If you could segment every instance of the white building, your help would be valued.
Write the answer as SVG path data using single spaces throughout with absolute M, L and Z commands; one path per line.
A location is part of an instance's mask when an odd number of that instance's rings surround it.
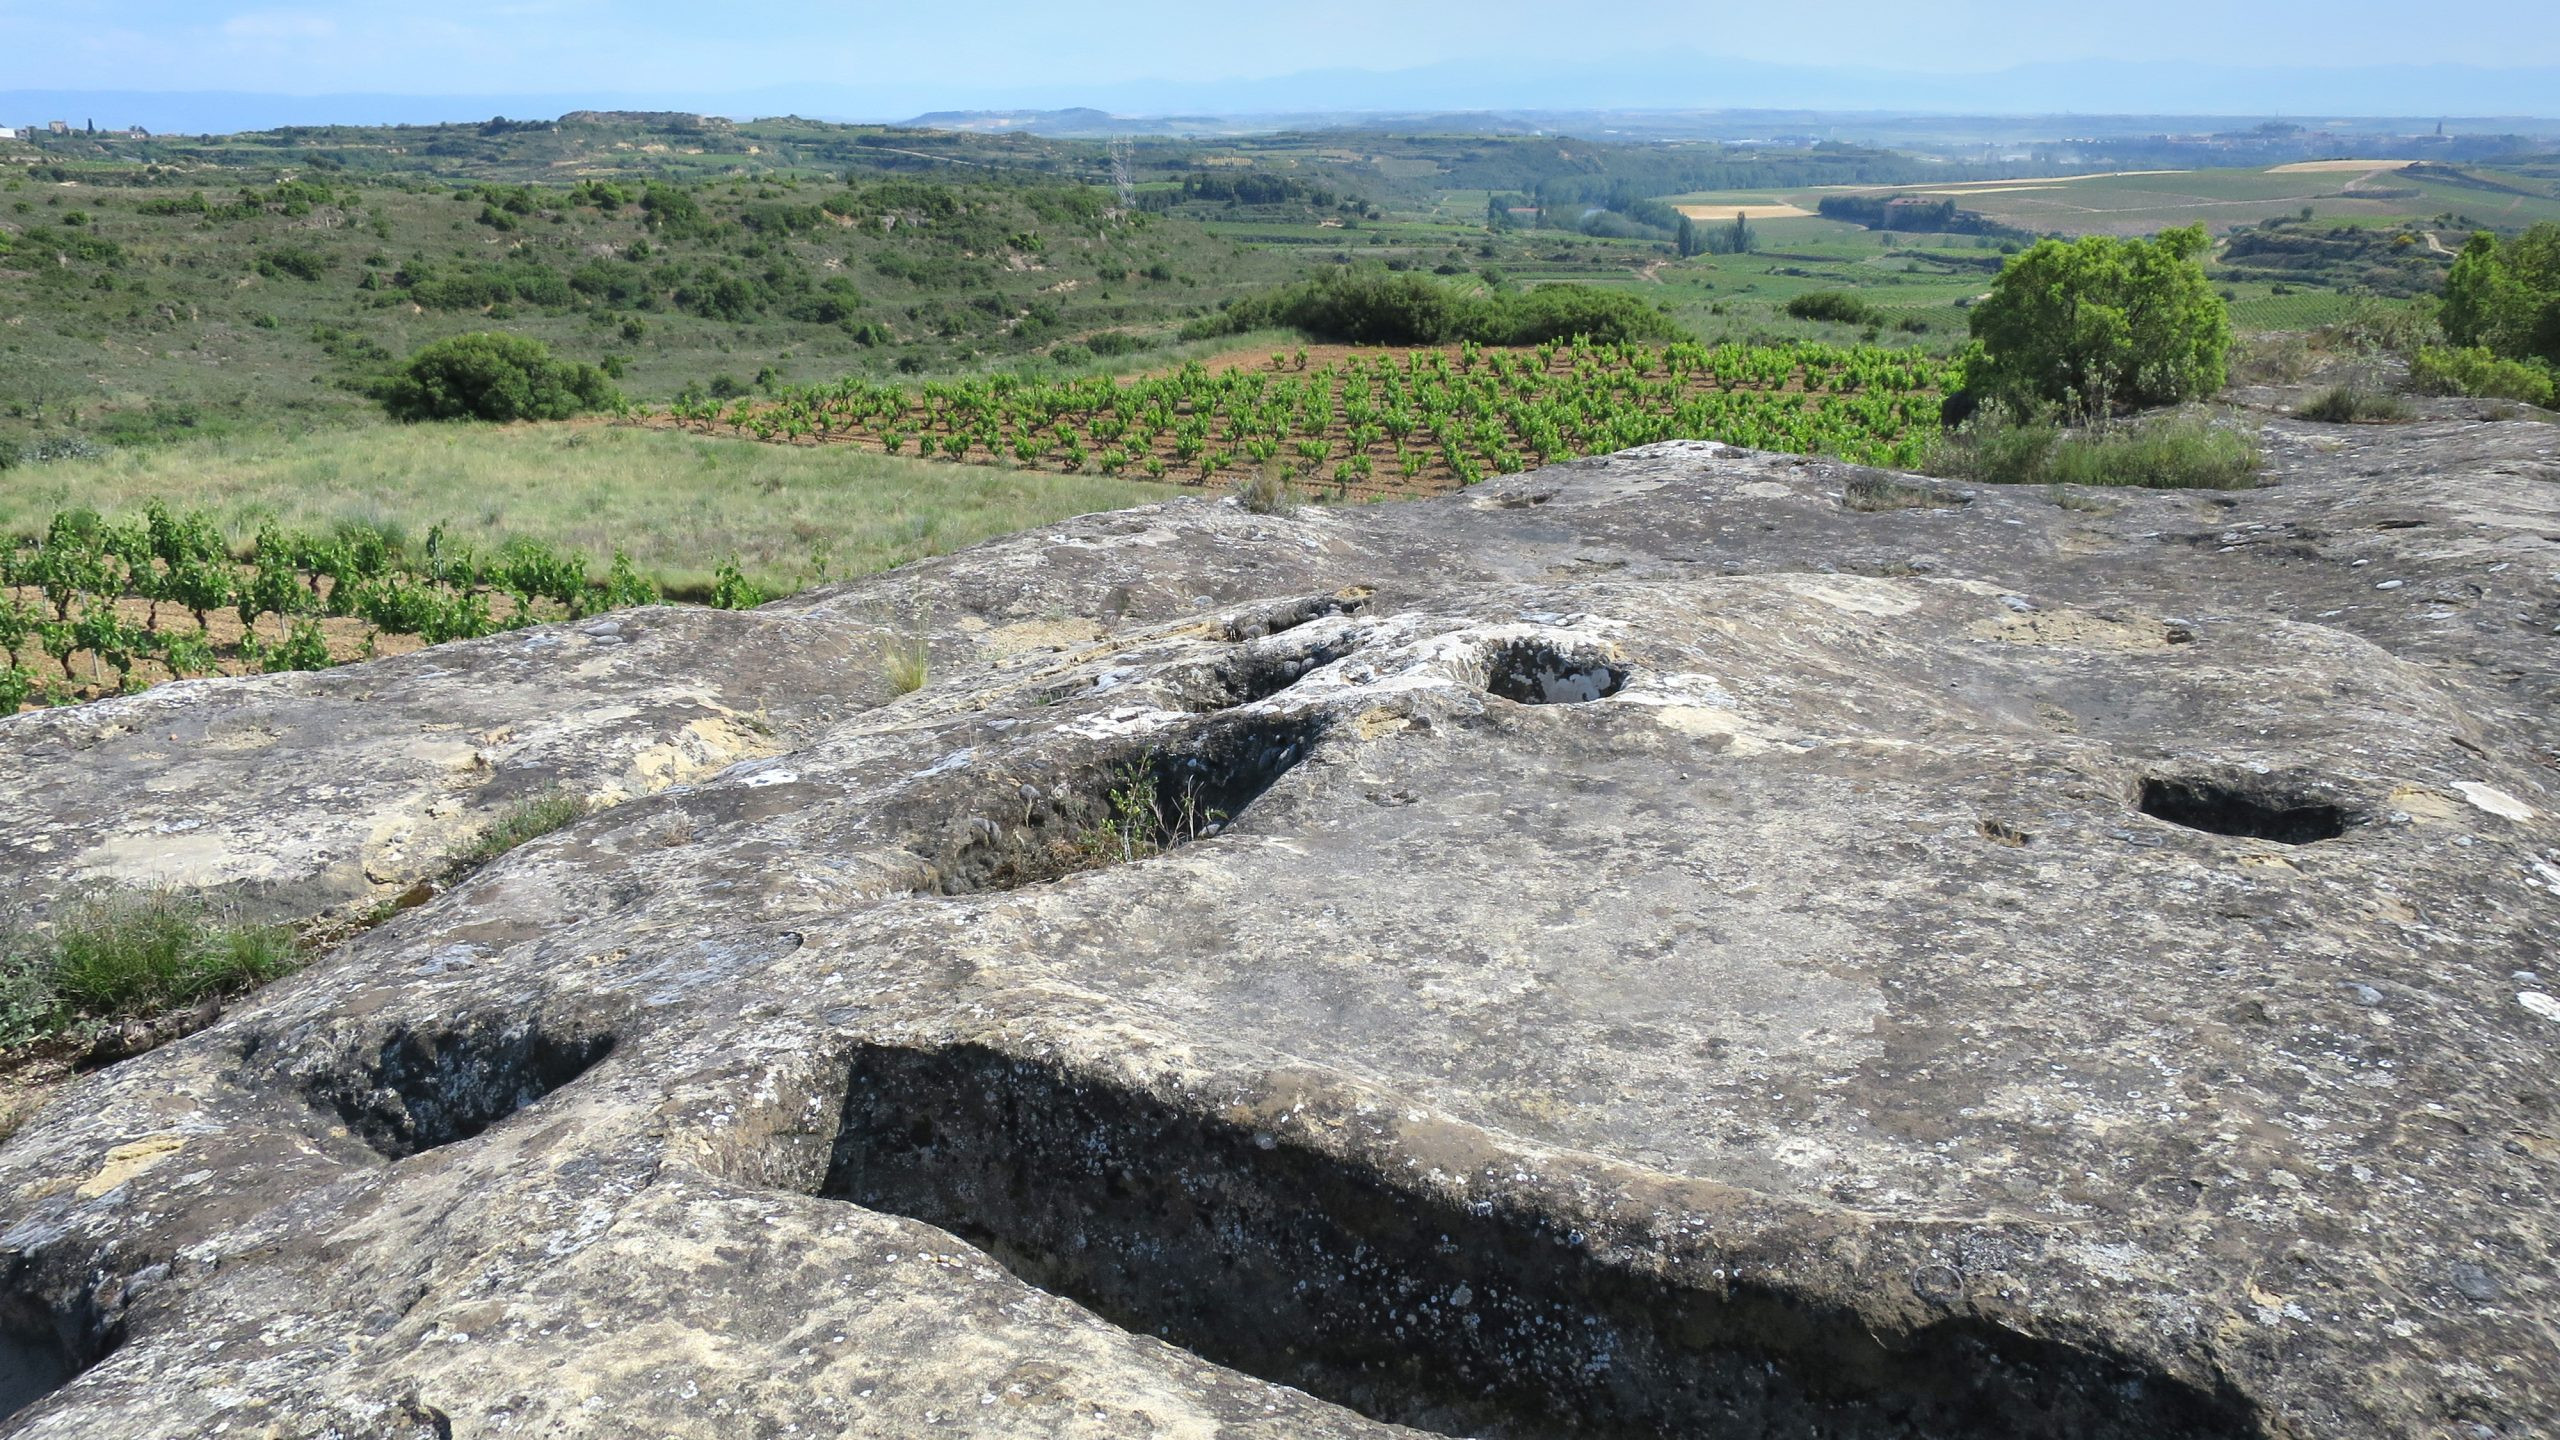
M 16 140 L 22 137 L 20 131 L 12 127 L 0 126 L 0 141 Z

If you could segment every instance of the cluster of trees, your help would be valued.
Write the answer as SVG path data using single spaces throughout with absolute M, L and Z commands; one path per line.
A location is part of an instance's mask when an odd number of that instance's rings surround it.
M 1313 280 L 1235 302 L 1217 315 L 1186 329 L 1186 336 L 1204 337 L 1263 328 L 1293 328 L 1317 339 L 1356 344 L 1438 345 L 1463 341 L 1502 346 L 1532 345 L 1579 337 L 1608 344 L 1679 338 L 1680 331 L 1660 310 L 1625 292 L 1569 284 L 1547 285 L 1523 291 L 1465 292 L 1416 275 L 1366 269 L 1328 271 Z
M 1192 172 L 1183 176 L 1177 190 L 1149 192 L 1141 201 L 1146 208 L 1171 208 L 1175 203 L 1194 202 L 1248 206 L 1303 205 L 1321 209 L 1335 208 L 1345 197 L 1333 187 L 1262 171 L 1242 169 L 1238 170 Z
M 1952 198 L 1929 199 L 1905 194 L 1824 196 L 1815 204 L 1822 217 L 1858 224 L 1872 230 L 1917 233 L 1981 235 L 2024 242 L 2034 239 L 2031 233 L 1994 221 L 1976 212 L 1960 209 Z
M 1757 248 L 1758 238 L 1745 213 L 1737 210 L 1730 224 L 1701 224 L 1685 214 L 1678 216 L 1676 243 L 1679 254 L 1685 258 L 1705 254 L 1749 254 Z

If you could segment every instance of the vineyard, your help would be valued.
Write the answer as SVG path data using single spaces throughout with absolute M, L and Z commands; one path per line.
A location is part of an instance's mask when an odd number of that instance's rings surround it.
M 439 530 L 415 551 L 377 530 L 355 525 L 324 536 L 264 527 L 241 555 L 204 514 L 176 514 L 155 502 L 139 520 L 115 524 L 86 509 L 58 512 L 42 538 L 0 554 L 0 716 L 35 704 L 59 704 L 195 676 L 311 669 L 661 599 L 620 553 L 602 577 L 590 576 L 585 556 L 522 539 L 484 556 L 446 543 Z M 764 599 L 731 565 L 721 568 L 713 604 L 748 607 Z
M 660 424 L 789 444 L 847 443 L 930 458 L 1201 484 L 1277 473 L 1340 500 L 1441 493 L 1505 473 L 1669 439 L 1697 439 L 1909 468 L 1938 430 L 1941 395 L 1961 385 L 1960 362 L 1902 350 L 1809 343 L 1765 346 L 1554 344 L 1517 349 L 1385 350 L 1308 369 L 1304 351 L 1273 354 L 1267 368 L 1217 372 L 1194 362 L 1167 376 L 1042 382 L 1006 375 L 932 383 L 916 391 L 854 379 L 726 402 L 696 399 L 644 417 Z

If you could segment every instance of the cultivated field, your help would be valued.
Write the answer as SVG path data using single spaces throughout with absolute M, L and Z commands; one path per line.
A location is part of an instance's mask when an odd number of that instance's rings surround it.
M 1950 199 L 1996 223 L 2031 232 L 2135 234 L 2201 221 L 2216 229 L 2311 211 L 2314 222 L 2368 224 L 2453 214 L 2484 225 L 2523 225 L 2560 218 L 2560 199 L 2546 182 L 2507 177 L 2479 169 L 2408 171 L 2408 161 L 2306 161 L 2267 168 L 2116 172 L 2079 176 L 1876 187 L 1812 187 L 1773 195 L 1766 191 L 1674 196 L 1683 213 L 1728 214 L 1735 203 L 1785 203 L 1812 210 L 1824 194 L 1902 195 Z
M 1079 475 L 1088 471 L 1201 484 L 1283 477 L 1343 500 L 1438 493 L 1534 466 L 1671 438 L 1719 440 L 1754 448 L 1833 454 L 1876 464 L 1912 465 L 1937 428 L 1939 397 L 1955 383 L 1954 367 L 1917 351 L 1818 344 L 1617 346 L 1566 343 L 1522 349 L 1375 349 L 1321 363 L 1303 350 L 1273 351 L 1263 369 L 1187 366 L 1168 376 L 1047 383 L 1006 378 L 930 383 L 915 391 L 852 380 L 768 399 L 674 407 L 653 417 L 659 424 L 811 448 L 842 447 Z

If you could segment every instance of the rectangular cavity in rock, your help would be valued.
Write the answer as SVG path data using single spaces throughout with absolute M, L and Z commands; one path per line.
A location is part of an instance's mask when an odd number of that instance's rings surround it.
M 824 1195 L 930 1223 L 969 1241 L 1025 1281 L 1222 1365 L 1309 1392 L 1377 1419 L 1452 1435 L 1496 1437 L 1779 1436 L 2132 1440 L 2262 1435 L 2249 1407 L 2125 1359 L 1960 1318 L 1880 1337 L 1867 1319 L 1770 1287 L 1684 1283 L 1605 1261 L 1545 1216 L 1477 1207 L 1403 1188 L 1361 1165 L 1137 1091 L 975 1046 L 919 1050 L 866 1045 L 854 1054 Z

